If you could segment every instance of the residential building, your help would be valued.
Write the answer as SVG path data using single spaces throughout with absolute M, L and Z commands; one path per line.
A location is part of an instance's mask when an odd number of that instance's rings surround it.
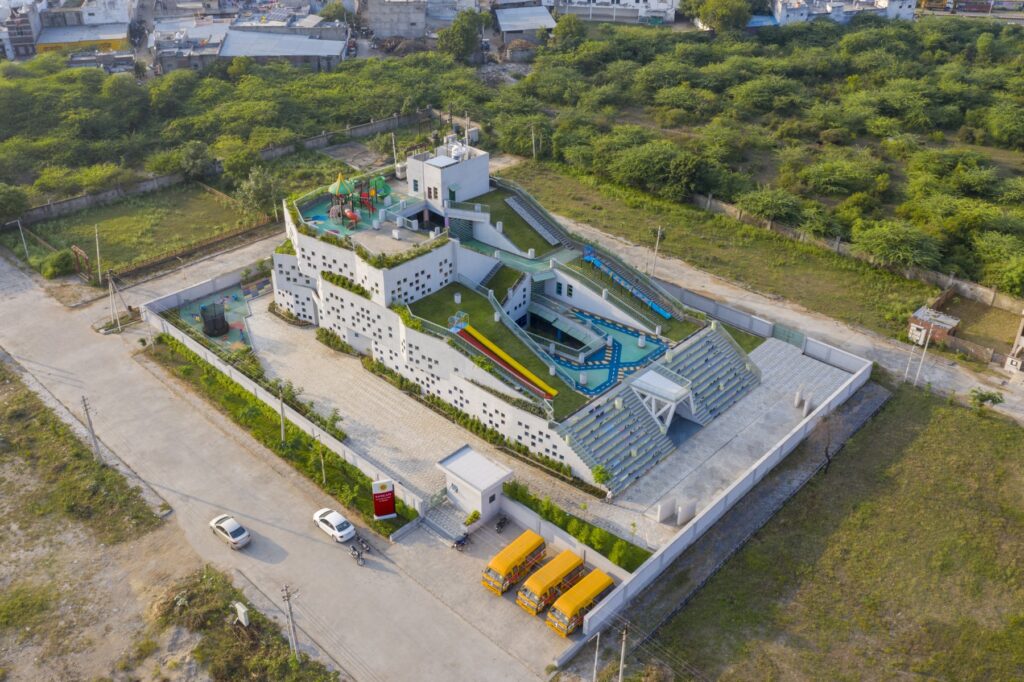
M 422 37 L 426 34 L 428 5 L 427 0 L 357 0 L 357 10 L 365 23 L 378 37 L 392 37 L 417 38 Z
M 495 28 L 500 34 L 502 43 L 507 45 L 515 40 L 525 40 L 531 43 L 537 43 L 540 35 L 545 35 L 555 27 L 555 21 L 546 7 L 540 6 L 521 7 L 497 9 L 493 11 L 495 18 Z
M 36 41 L 42 29 L 41 9 L 45 7 L 45 0 L 37 2 L 12 2 L 9 7 L 9 13 L 3 23 L 6 33 L 6 37 L 3 41 L 8 59 L 22 59 L 31 57 L 36 54 Z
M 869 15 L 878 16 L 889 19 L 913 20 L 915 12 L 915 0 L 874 0 L 870 2 L 860 1 L 847 2 L 824 0 L 774 0 L 772 6 L 772 15 L 779 26 L 821 19 L 828 19 L 843 24 L 847 23 L 855 16 Z
M 675 15 L 679 5 L 678 0 L 543 0 L 543 4 L 557 14 L 574 14 L 585 20 L 591 21 L 656 24 L 671 23 L 675 21 Z
M 107 52 L 129 50 L 128 23 L 107 23 L 103 24 L 93 24 L 44 27 L 36 40 L 36 50 L 40 53 L 69 49 L 82 50 L 95 50 Z

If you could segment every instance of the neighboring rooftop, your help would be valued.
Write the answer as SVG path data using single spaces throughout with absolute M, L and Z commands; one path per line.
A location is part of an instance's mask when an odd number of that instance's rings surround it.
M 220 53 L 221 57 L 263 57 L 318 56 L 328 57 L 341 55 L 347 46 L 344 41 L 316 39 L 304 36 L 285 34 L 238 31 L 229 31 L 225 37 Z
M 557 24 L 546 7 L 536 6 L 532 7 L 520 7 L 494 10 L 500 31 L 505 32 L 551 29 Z
M 128 23 L 113 23 L 111 24 L 101 24 L 43 28 L 37 41 L 37 45 L 56 44 L 112 40 L 126 40 L 128 32 Z
M 913 313 L 913 318 L 932 325 L 949 330 L 958 326 L 960 322 L 959 318 L 946 314 L 926 306 L 922 306 Z

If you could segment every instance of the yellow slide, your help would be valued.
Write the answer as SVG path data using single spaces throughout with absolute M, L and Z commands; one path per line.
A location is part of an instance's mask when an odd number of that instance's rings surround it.
M 558 391 L 539 378 L 529 370 L 494 344 L 486 337 L 473 328 L 472 325 L 466 324 L 464 329 L 482 344 L 539 388 L 553 397 L 557 395 Z

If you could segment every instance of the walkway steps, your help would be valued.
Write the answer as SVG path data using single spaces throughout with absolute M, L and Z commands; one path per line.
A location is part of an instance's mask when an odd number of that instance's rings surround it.
M 506 203 L 551 245 L 561 245 L 567 248 L 577 248 L 575 241 L 559 226 L 552 223 L 543 213 L 519 196 L 510 196 L 505 199 Z

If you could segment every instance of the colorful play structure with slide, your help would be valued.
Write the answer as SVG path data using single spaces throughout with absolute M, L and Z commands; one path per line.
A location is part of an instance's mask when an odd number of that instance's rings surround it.
M 363 209 L 367 212 L 367 216 L 372 217 L 377 204 L 391 193 L 391 189 L 386 180 L 383 176 L 350 180 L 346 180 L 343 174 L 339 172 L 337 180 L 328 187 L 328 191 L 331 197 L 331 206 L 328 212 L 328 217 L 333 221 L 337 221 L 342 218 L 347 219 L 354 229 L 360 219 L 359 210 Z
M 584 249 L 583 260 L 593 265 L 602 272 L 609 276 L 617 283 L 665 319 L 668 320 L 673 318 L 672 314 L 666 310 L 649 296 L 632 284 L 626 280 L 611 267 L 599 258 L 592 247 L 586 246 Z
M 464 321 L 464 315 L 456 315 L 450 330 L 500 366 L 519 381 L 526 389 L 538 396 L 548 400 L 552 399 L 558 394 L 558 390 L 549 385 L 509 355 L 472 326 Z

